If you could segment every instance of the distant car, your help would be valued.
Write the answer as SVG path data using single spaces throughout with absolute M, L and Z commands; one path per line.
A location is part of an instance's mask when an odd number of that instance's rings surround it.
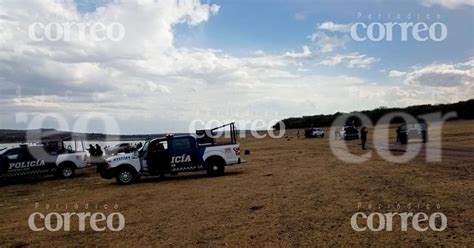
M 306 138 L 312 138 L 319 137 L 323 138 L 324 136 L 324 130 L 320 128 L 307 128 L 309 129 L 305 129 L 305 134 L 304 134 Z
M 347 140 L 354 139 L 359 139 L 359 131 L 357 127 L 353 126 L 346 126 L 342 127 L 337 130 L 336 131 L 336 138 L 339 139 Z
M 105 154 L 108 155 L 115 155 L 119 153 L 128 153 L 132 151 L 132 147 L 130 143 L 120 143 L 116 145 L 105 149 Z
M 428 127 L 426 123 L 421 123 L 419 124 L 403 124 L 399 127 L 398 132 L 399 132 L 398 137 L 398 141 L 402 144 L 407 144 L 409 140 L 414 139 L 421 139 L 423 143 L 427 143 L 428 141 Z

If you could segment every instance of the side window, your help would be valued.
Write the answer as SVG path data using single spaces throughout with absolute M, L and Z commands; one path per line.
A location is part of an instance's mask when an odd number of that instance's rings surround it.
M 13 160 L 18 159 L 22 157 L 22 153 L 20 148 L 16 148 L 6 152 L 5 155 L 6 156 L 7 156 L 9 160 Z
M 141 150 L 144 152 L 147 152 L 148 151 L 148 147 L 150 143 L 151 142 L 146 142 L 143 146 Z
M 161 144 L 164 149 L 167 150 L 168 148 L 168 142 L 166 141 L 162 141 L 158 143 Z
M 34 147 L 29 147 L 28 150 L 24 153 L 27 153 L 29 159 L 38 160 L 43 160 L 50 155 L 57 155 L 58 152 L 56 151 L 49 151 L 45 149 L 47 148 L 40 146 L 32 146 Z
M 191 139 L 187 138 L 178 138 L 172 140 L 173 149 L 177 152 L 184 152 L 189 151 L 195 148 L 195 144 L 193 143 Z
M 157 153 L 155 152 L 166 150 L 168 148 L 167 141 L 156 141 L 154 142 L 153 142 L 148 145 L 150 148 L 150 152 L 153 153 Z M 148 148 L 147 146 L 146 148 Z

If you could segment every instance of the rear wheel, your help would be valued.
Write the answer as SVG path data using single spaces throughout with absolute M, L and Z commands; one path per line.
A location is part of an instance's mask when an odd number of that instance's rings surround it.
M 74 177 L 75 173 L 75 166 L 71 164 L 67 163 L 65 164 L 61 164 L 58 169 L 57 176 L 63 178 L 70 178 Z
M 219 158 L 209 158 L 206 162 L 206 168 L 208 175 L 213 177 L 218 176 L 220 176 L 224 174 L 225 166 L 225 162 L 223 159 Z
M 125 184 L 130 184 L 134 182 L 138 179 L 138 175 L 137 174 L 132 168 L 126 167 L 121 167 L 123 168 L 119 168 L 116 175 L 116 180 L 118 184 L 127 185 Z

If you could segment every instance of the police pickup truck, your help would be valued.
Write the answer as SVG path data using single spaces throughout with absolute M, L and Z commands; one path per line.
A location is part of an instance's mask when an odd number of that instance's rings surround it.
M 65 147 L 63 141 L 56 141 L 33 145 L 21 145 L 15 148 L 5 149 L 0 152 L 0 178 L 5 178 L 27 176 L 36 175 L 53 174 L 59 177 L 66 178 L 74 177 L 76 169 L 84 168 L 87 164 L 87 155 L 83 148 L 82 151 L 74 150 L 73 151 L 72 146 Z
M 402 144 L 406 144 L 410 141 L 408 140 L 417 139 L 421 139 L 423 143 L 427 143 L 428 141 L 428 124 L 426 123 L 417 123 L 413 124 L 404 124 L 400 125 L 397 129 L 397 141 L 401 143 Z
M 344 140 L 359 139 L 359 132 L 358 128 L 354 126 L 349 125 L 340 128 L 336 130 L 335 135 L 336 139 Z
M 219 176 L 224 174 L 225 166 L 243 163 L 240 157 L 240 149 L 239 145 L 236 141 L 236 132 L 234 123 L 230 123 L 210 130 L 198 130 L 195 135 L 183 135 L 175 136 L 169 135 L 165 137 L 152 139 L 146 142 L 141 149 L 132 153 L 122 154 L 107 158 L 105 163 L 97 165 L 97 169 L 102 178 L 107 179 L 115 178 L 118 184 L 129 184 L 138 180 L 142 175 L 147 176 L 155 176 L 167 174 L 175 174 L 179 172 L 189 172 L 206 170 L 210 176 Z M 226 127 L 230 127 L 231 131 L 220 134 L 230 136 L 230 140 L 222 143 L 218 143 L 216 130 L 220 129 Z

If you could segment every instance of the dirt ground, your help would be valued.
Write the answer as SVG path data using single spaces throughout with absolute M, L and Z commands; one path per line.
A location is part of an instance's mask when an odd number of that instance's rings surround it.
M 424 247 L 429 246 L 474 247 L 474 121 L 457 121 L 447 123 L 443 129 L 442 148 L 443 162 L 426 162 L 426 154 L 436 149 L 439 137 L 432 138 L 429 144 L 423 147 L 420 155 L 410 162 L 402 164 L 384 161 L 375 151 L 376 146 L 382 152 L 401 153 L 407 147 L 382 144 L 379 140 L 371 141 L 372 129 L 369 133 L 369 150 L 362 151 L 357 140 L 346 142 L 353 154 L 372 152 L 372 156 L 367 162 L 356 164 L 340 161 L 330 150 L 328 137 L 312 139 L 296 138 L 296 130 L 289 130 L 284 138 L 276 139 L 268 138 L 262 139 L 248 138 L 240 139 L 242 150 L 250 150 L 251 154 L 246 156 L 247 164 L 226 168 L 225 176 L 214 178 L 207 177 L 205 173 L 181 174 L 164 179 L 146 178 L 131 186 L 119 186 L 112 180 L 101 179 L 91 168 L 84 174 L 69 180 L 45 178 L 5 183 L 0 186 L 0 246 L 120 246 L 172 246 L 291 247 L 300 246 L 323 247 L 354 247 L 365 246 Z M 28 217 L 35 212 L 70 212 L 76 202 L 80 208 L 76 212 L 98 211 L 106 213 L 119 212 L 124 215 L 126 222 L 124 229 L 119 232 L 106 231 L 96 232 L 87 227 L 83 232 L 77 231 L 78 221 L 73 219 L 71 231 L 48 231 L 32 232 L 28 226 Z M 424 212 L 429 215 L 435 212 L 441 212 L 447 216 L 448 227 L 442 232 L 431 231 L 419 232 L 410 227 L 406 232 L 400 230 L 400 221 L 394 220 L 393 231 L 370 231 L 356 232 L 351 227 L 351 216 L 357 212 L 371 213 L 376 212 Z M 104 209 L 105 203 L 109 206 L 117 205 L 117 209 Z M 391 127 L 390 132 L 393 143 L 395 130 Z M 45 209 L 47 203 L 51 206 L 50 210 Z M 398 202 L 402 207 L 397 210 Z

